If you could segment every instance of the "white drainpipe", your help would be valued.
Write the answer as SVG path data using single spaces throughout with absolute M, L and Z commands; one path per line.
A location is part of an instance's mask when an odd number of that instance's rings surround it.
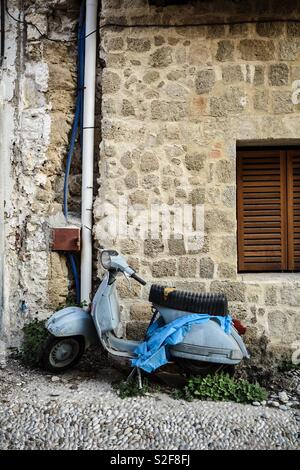
M 86 0 L 86 28 L 85 51 L 84 96 L 83 125 L 82 173 L 81 217 L 82 227 L 81 260 L 81 301 L 88 305 L 90 304 L 92 287 L 92 241 L 93 177 L 94 153 L 94 136 L 95 114 L 95 92 L 96 70 L 96 49 L 97 35 L 95 32 L 97 28 L 97 14 L 98 0 Z

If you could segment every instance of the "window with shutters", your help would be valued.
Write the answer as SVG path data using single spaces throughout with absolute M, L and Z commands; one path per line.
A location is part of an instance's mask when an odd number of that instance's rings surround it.
M 237 153 L 237 209 L 238 231 L 238 268 L 240 272 L 269 272 L 300 271 L 300 149 L 268 148 L 264 149 L 240 149 Z

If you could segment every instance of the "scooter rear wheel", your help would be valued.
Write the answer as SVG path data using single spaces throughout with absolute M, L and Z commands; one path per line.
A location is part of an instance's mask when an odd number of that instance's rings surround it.
M 41 363 L 44 369 L 49 371 L 58 373 L 71 368 L 77 364 L 83 355 L 85 348 L 84 338 L 80 336 L 61 337 L 57 337 L 50 335 L 45 342 L 42 350 Z
M 233 376 L 234 372 L 234 366 L 224 364 L 212 363 L 197 361 L 181 359 L 177 358 L 177 362 L 182 369 L 189 375 L 200 376 L 213 375 L 217 373 L 224 372 L 228 373 Z

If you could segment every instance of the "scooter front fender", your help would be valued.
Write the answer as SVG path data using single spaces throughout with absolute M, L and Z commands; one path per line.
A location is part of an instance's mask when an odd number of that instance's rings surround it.
M 48 320 L 45 325 L 47 330 L 53 335 L 57 337 L 76 336 L 83 336 L 85 341 L 85 348 L 87 348 L 93 344 L 97 344 L 99 340 L 94 324 L 93 320 L 90 314 L 81 308 L 73 306 L 75 307 L 68 307 L 55 312 Z

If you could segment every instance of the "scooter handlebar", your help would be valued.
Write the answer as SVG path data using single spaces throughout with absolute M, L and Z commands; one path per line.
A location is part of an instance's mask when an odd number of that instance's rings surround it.
M 141 278 L 135 273 L 134 273 L 130 276 L 138 282 L 143 285 L 146 285 L 146 281 L 145 281 Z

